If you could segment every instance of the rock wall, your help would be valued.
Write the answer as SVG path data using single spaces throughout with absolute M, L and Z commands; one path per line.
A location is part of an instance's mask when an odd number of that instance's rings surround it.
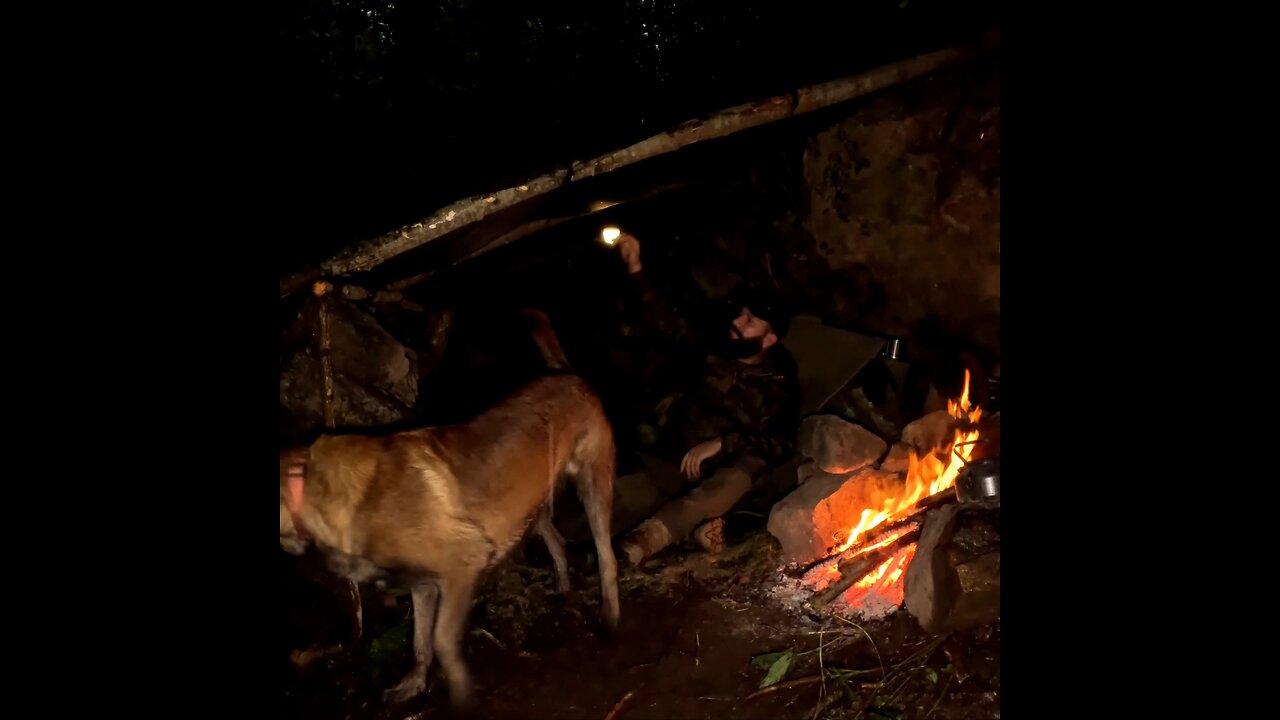
M 998 63 L 986 63 L 968 66 L 868 98 L 852 113 L 810 136 L 804 151 L 803 171 L 808 193 L 801 223 L 816 242 L 815 252 L 864 300 L 829 310 L 874 332 L 903 336 L 920 335 L 922 326 L 964 337 L 998 359 L 999 349 L 1000 256 L 1000 111 Z

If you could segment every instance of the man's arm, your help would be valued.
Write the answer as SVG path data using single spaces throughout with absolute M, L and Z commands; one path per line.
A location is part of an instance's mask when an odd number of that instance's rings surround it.
M 679 313 L 673 309 L 667 296 L 656 290 L 644 270 L 640 258 L 640 243 L 634 236 L 624 233 L 617 239 L 619 251 L 627 269 L 631 310 L 639 325 L 655 338 L 675 345 L 684 350 L 692 350 L 697 344 L 689 322 Z

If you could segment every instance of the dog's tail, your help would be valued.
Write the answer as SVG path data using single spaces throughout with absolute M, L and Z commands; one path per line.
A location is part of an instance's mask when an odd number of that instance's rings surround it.
M 546 314 L 539 310 L 527 308 L 522 312 L 532 323 L 531 332 L 533 339 L 549 368 L 553 370 L 572 371 L 571 367 Z

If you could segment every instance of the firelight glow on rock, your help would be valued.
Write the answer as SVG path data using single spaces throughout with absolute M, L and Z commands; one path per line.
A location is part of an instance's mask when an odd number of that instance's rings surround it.
M 860 546 L 870 532 L 887 521 L 896 520 L 912 512 L 919 501 L 953 487 L 960 470 L 969 459 L 979 435 L 976 425 L 981 416 L 981 407 L 969 407 L 969 374 L 966 370 L 963 392 L 957 401 L 948 401 L 948 412 L 957 422 L 952 449 L 945 464 L 932 453 L 919 458 L 915 452 L 910 452 L 904 492 L 899 496 L 886 499 L 879 509 L 863 508 L 856 523 L 833 539 L 836 545 L 828 560 L 805 575 L 803 583 L 815 591 L 820 591 L 840 578 L 838 563 L 887 545 L 912 529 L 905 528 L 876 539 L 876 543 Z M 912 542 L 851 586 L 841 597 L 841 602 L 856 614 L 881 616 L 900 606 L 904 598 L 903 577 L 917 547 Z

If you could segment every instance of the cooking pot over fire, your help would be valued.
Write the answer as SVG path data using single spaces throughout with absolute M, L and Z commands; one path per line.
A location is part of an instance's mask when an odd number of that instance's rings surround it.
M 1000 494 L 1000 466 L 998 457 L 991 457 L 974 461 L 966 464 L 959 473 L 955 484 L 957 497 L 960 502 L 972 502 L 998 499 Z

